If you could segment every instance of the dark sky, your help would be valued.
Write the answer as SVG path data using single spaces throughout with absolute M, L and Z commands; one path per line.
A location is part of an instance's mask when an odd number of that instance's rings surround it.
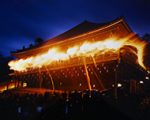
M 92 22 L 105 22 L 110 21 L 120 16 L 125 16 L 126 20 L 129 24 L 133 30 L 135 32 L 141 35 L 145 33 L 150 33 L 150 0 L 0 0 L 0 42 L 1 46 L 0 48 L 0 52 L 6 56 L 8 56 L 9 52 L 17 49 L 22 48 L 23 45 L 27 46 L 34 41 L 35 38 L 40 37 L 46 40 L 67 30 L 85 20 L 88 20 Z

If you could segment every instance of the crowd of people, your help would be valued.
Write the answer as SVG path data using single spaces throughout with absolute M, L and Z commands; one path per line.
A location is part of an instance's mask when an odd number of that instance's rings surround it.
M 90 117 L 95 118 L 104 116 L 104 114 L 110 114 L 114 116 L 118 117 L 118 112 L 114 112 L 115 109 L 107 104 L 103 98 L 103 94 L 98 91 L 92 91 L 76 92 L 76 91 L 60 93 L 51 93 L 45 92 L 45 94 L 44 95 L 40 94 L 23 94 L 13 93 L 9 91 L 0 94 L 0 109 L 1 117 L 7 119 L 25 120 L 40 119 L 45 120 L 50 118 L 58 120 L 75 119 L 85 118 Z
M 126 120 L 130 119 L 143 120 L 144 120 L 148 119 L 148 115 L 150 112 L 150 97 L 139 97 L 139 95 L 129 95 L 125 94 L 119 95 L 118 100 L 112 99 L 113 98 L 112 93 L 112 91 L 106 91 L 102 92 L 95 90 L 91 91 L 85 90 L 87 91 L 75 91 L 59 93 L 54 93 L 46 92 L 43 94 L 34 94 L 26 93 L 22 94 L 16 93 L 10 91 L 6 91 L 0 94 L 0 114 L 2 119 L 9 120 L 11 119 L 16 120 L 45 120 L 49 119 L 56 120 L 65 120 L 90 119 L 110 119 L 108 118 Z

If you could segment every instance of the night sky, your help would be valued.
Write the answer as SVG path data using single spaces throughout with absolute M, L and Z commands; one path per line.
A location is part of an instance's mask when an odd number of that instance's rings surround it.
M 93 22 L 105 22 L 110 21 L 120 16 L 125 16 L 126 20 L 134 31 L 140 35 L 142 35 L 145 33 L 150 33 L 150 0 L 0 0 L 0 45 L 1 43 L 0 52 L 5 56 L 10 55 L 10 51 L 13 51 L 17 49 L 21 49 L 25 44 L 26 48 L 30 43 L 34 43 L 34 38 L 40 37 L 46 40 L 59 34 L 69 29 L 85 20 Z

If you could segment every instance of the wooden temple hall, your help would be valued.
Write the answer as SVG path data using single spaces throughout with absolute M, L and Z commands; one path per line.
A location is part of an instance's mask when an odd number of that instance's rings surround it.
M 94 55 L 94 60 L 92 56 L 84 57 L 73 57 L 68 60 L 64 61 L 56 61 L 46 67 L 44 66 L 40 68 L 30 69 L 26 71 L 22 72 L 15 71 L 11 74 L 12 80 L 16 81 L 16 87 L 21 87 L 25 86 L 28 88 L 44 88 L 52 90 L 81 90 L 94 89 L 103 90 L 111 88 L 116 84 L 120 87 L 129 85 L 136 89 L 137 82 L 144 79 L 144 71 L 135 61 L 137 60 L 137 56 L 131 53 L 131 49 L 136 52 L 135 48 L 131 46 L 125 46 L 116 52 L 110 51 L 103 53 Z M 126 22 L 123 17 L 121 17 L 106 23 L 94 23 L 87 21 L 81 23 L 69 30 L 55 37 L 43 42 L 39 45 L 32 47 L 33 48 L 17 51 L 12 53 L 12 55 L 19 59 L 24 59 L 48 51 L 48 49 L 53 47 L 58 46 L 63 50 L 75 45 L 80 44 L 88 40 L 92 42 L 98 41 L 102 41 L 106 39 L 111 37 L 120 38 L 124 38 L 134 33 Z M 136 35 L 132 35 L 129 39 L 141 39 Z M 133 88 L 128 87 L 131 89 Z

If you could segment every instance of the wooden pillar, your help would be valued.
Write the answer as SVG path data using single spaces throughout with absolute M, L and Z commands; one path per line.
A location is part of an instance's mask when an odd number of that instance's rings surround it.
M 130 92 L 131 94 L 135 94 L 137 91 L 137 81 L 135 80 L 130 80 Z

